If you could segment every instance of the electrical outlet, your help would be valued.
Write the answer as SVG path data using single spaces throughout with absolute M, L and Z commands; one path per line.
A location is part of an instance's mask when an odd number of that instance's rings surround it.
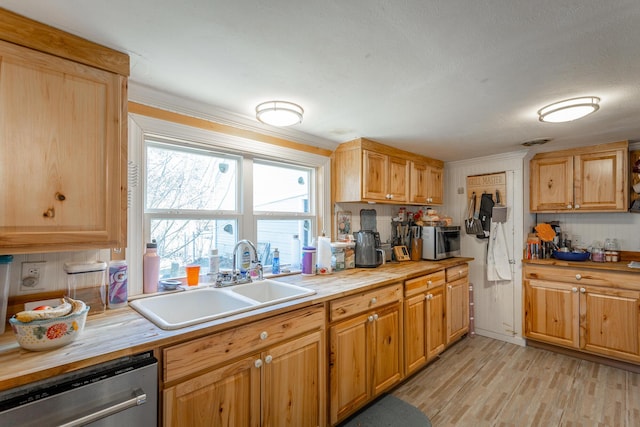
M 45 261 L 38 261 L 36 262 L 22 262 L 22 270 L 20 290 L 24 292 L 30 292 L 44 289 L 44 282 L 43 278 L 45 267 Z

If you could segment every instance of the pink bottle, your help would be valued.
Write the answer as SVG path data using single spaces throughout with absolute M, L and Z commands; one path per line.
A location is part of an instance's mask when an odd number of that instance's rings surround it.
M 151 243 L 146 243 L 146 251 L 143 257 L 143 293 L 155 293 L 158 291 L 158 287 L 160 263 L 160 258 L 157 253 L 157 244 L 154 239 Z

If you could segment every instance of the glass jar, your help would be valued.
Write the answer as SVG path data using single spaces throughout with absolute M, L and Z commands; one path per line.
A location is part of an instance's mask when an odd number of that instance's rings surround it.
M 594 262 L 605 262 L 605 251 L 601 248 L 593 248 L 592 251 L 591 256 L 591 260 Z

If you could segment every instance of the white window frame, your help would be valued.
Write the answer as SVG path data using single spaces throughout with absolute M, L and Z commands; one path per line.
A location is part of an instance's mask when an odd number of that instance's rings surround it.
M 188 145 L 207 147 L 213 147 L 214 150 L 243 156 L 242 163 L 253 162 L 254 157 L 281 163 L 311 167 L 315 169 L 315 187 L 310 188 L 311 214 L 315 219 L 312 223 L 315 228 L 312 232 L 317 236 L 324 230 L 330 231 L 330 158 L 320 155 L 228 134 L 194 127 L 137 114 L 129 114 L 129 161 L 130 167 L 128 221 L 128 244 L 126 256 L 129 267 L 129 294 L 133 296 L 142 294 L 142 258 L 148 231 L 144 228 L 147 221 L 144 214 L 145 148 L 145 139 L 148 137 L 162 141 L 188 141 Z M 237 214 L 238 222 L 238 237 L 256 241 L 258 219 L 301 218 L 308 218 L 310 214 L 267 214 L 259 212 L 248 216 L 245 207 L 253 207 L 252 176 L 248 176 L 252 168 L 243 163 L 241 168 L 245 172 L 241 177 L 239 193 L 241 197 L 239 211 L 235 214 L 225 211 L 219 215 L 227 218 Z

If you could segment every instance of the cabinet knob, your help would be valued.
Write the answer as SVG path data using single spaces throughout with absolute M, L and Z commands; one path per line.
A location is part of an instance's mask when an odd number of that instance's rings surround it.
M 428 280 L 427 283 L 429 286 L 432 285 L 432 281 L 430 280 Z
M 447 286 L 448 290 L 452 290 L 452 286 L 450 285 Z
M 266 340 L 268 337 L 268 333 L 266 331 L 262 331 L 264 332 L 261 332 L 259 336 L 261 340 Z
M 273 357 L 271 355 L 267 355 L 265 358 L 265 363 L 270 364 L 272 361 Z
M 432 203 L 432 199 L 430 196 L 428 199 L 427 197 L 427 202 L 430 203 Z
M 373 322 L 374 319 L 372 315 L 370 315 L 369 317 L 368 315 L 368 320 L 369 322 Z
M 576 274 L 575 276 L 576 280 L 581 280 L 581 278 L 582 278 L 580 274 Z
M 374 296 L 371 300 L 371 304 L 376 304 L 377 302 L 377 298 L 375 297 Z
M 256 361 L 255 359 L 254 365 L 256 368 L 260 368 L 262 366 L 263 362 L 261 359 L 257 359 Z
M 391 199 L 394 197 L 390 194 L 388 194 L 384 197 L 387 199 Z
M 378 314 L 374 314 L 373 316 L 373 320 L 376 321 L 377 321 L 379 317 Z
M 586 289 L 584 288 L 580 288 L 580 292 L 583 293 L 587 292 L 586 291 Z
M 427 300 L 431 300 L 433 299 L 433 295 L 431 294 L 427 294 L 426 297 Z
M 567 209 L 572 209 L 572 204 L 567 204 Z
M 578 290 L 577 287 L 572 287 L 572 291 L 573 293 L 577 293 Z
M 575 209 L 580 209 L 580 205 L 578 204 L 576 204 L 575 207 Z

